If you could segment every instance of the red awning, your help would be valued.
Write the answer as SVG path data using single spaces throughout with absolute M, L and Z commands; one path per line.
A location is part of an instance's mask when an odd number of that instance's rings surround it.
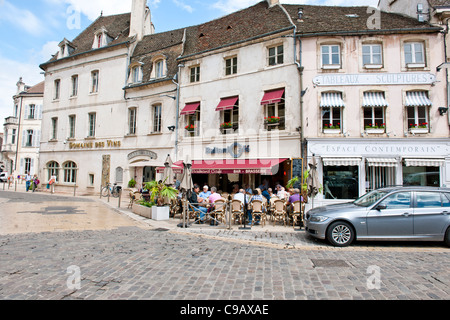
M 285 90 L 286 89 L 276 89 L 278 90 L 266 91 L 264 96 L 261 102 L 261 105 L 271 104 L 281 102 L 283 94 L 284 94 Z
M 195 102 L 197 103 L 192 103 L 186 104 L 183 110 L 182 110 L 180 115 L 187 115 L 194 114 L 199 107 L 200 106 L 200 102 Z
M 232 97 L 228 98 L 223 98 L 219 104 L 216 109 L 216 111 L 220 111 L 229 110 L 233 109 L 236 105 L 239 97 Z
M 280 159 L 243 159 L 245 160 L 234 159 L 201 160 L 193 160 L 191 169 L 193 174 L 251 174 L 274 175 L 278 173 L 279 168 L 279 164 L 287 160 L 287 158 Z M 175 163 L 176 166 L 182 167 L 182 161 Z

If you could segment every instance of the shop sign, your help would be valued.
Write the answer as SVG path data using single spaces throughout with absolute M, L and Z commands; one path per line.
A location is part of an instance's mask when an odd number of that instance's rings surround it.
M 208 154 L 214 155 L 215 154 L 224 154 L 228 153 L 234 158 L 240 158 L 245 151 L 246 153 L 250 152 L 250 146 L 248 145 L 242 145 L 236 142 L 226 148 L 222 148 L 214 147 L 213 148 L 207 147 L 205 151 L 207 155 Z
M 431 85 L 437 81 L 435 75 L 428 73 L 372 73 L 368 74 L 329 74 L 316 76 L 313 80 L 313 83 L 318 86 L 352 86 L 375 85 Z
M 254 174 L 271 175 L 273 174 L 271 170 L 272 169 L 266 169 L 260 168 L 262 169 L 192 169 L 192 173 L 195 174 Z
M 150 159 L 157 159 L 157 154 L 154 152 L 147 150 L 138 150 L 131 153 L 127 155 L 128 160 L 135 159 L 133 158 L 144 156 L 150 157 Z
M 106 140 L 108 141 L 96 141 L 80 143 L 73 142 L 69 143 L 69 149 L 73 150 L 84 149 L 100 149 L 108 147 L 110 148 L 114 147 L 118 148 L 122 146 L 120 141 Z

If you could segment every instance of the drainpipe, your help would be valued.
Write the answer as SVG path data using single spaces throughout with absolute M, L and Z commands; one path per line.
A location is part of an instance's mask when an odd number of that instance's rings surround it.
M 176 115 L 175 136 L 175 162 L 179 161 L 178 160 L 178 153 L 179 135 L 178 137 L 179 131 L 179 116 L 180 91 L 180 86 L 181 68 L 184 66 L 180 64 L 178 66 L 177 81 L 175 82 L 172 78 L 172 82 L 176 85 L 177 89 L 176 96 Z
M 21 96 L 21 100 L 20 105 L 18 123 L 17 135 L 16 148 L 15 158 L 14 165 L 14 174 L 17 170 L 17 166 L 18 154 L 19 146 L 22 141 L 21 142 L 19 138 L 21 136 L 23 141 L 24 138 L 20 132 L 21 132 L 21 121 L 23 102 L 23 96 Z M 13 168 L 11 168 L 11 171 L 13 171 Z

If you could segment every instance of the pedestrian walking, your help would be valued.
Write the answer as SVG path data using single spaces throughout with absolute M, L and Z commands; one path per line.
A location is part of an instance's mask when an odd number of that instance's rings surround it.
M 35 192 L 36 188 L 37 189 L 40 182 L 36 174 L 35 174 L 32 181 L 32 192 Z
M 25 177 L 26 185 L 26 192 L 28 192 L 31 186 L 32 177 L 27 170 Z

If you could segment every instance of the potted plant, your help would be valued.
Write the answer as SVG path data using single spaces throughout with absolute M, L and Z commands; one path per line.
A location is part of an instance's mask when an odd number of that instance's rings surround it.
M 178 194 L 178 190 L 172 187 L 168 186 L 162 181 L 153 181 L 145 183 L 145 188 L 151 193 L 150 202 L 156 204 L 152 206 L 152 219 L 157 220 L 169 220 L 169 210 L 170 212 L 169 204 L 166 203 L 171 200 L 176 198 Z
M 132 178 L 128 183 L 128 187 L 130 188 L 134 188 L 136 184 L 136 181 Z
M 147 201 L 144 199 L 140 199 L 142 200 L 138 200 L 132 207 L 132 212 L 143 217 L 150 219 L 152 218 L 152 208 L 154 205 L 154 203 L 152 202 Z
M 267 124 L 279 124 L 280 120 L 280 117 L 272 116 L 268 117 L 265 117 L 264 119 Z

